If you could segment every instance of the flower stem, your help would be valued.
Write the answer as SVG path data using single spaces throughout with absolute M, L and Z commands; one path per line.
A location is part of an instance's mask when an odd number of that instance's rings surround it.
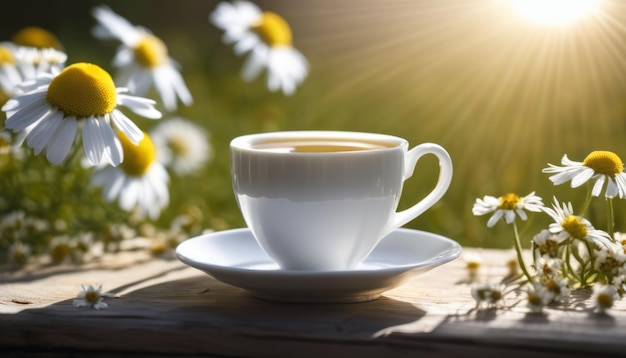
M 517 226 L 515 221 L 513 221 L 514 240 L 514 244 L 517 255 L 518 261 L 522 271 L 526 277 L 528 281 L 528 282 L 532 282 L 532 278 L 527 269 L 523 259 L 522 253 L 522 249 L 519 237 Z
M 565 256 L 563 260 L 567 268 L 568 272 L 567 277 L 572 279 L 572 281 L 580 283 L 581 281 L 581 277 L 577 274 L 575 269 L 572 267 L 571 262 L 571 258 L 573 254 L 576 258 L 576 254 L 572 252 L 572 246 L 570 241 L 570 244 L 566 245 L 565 248 Z
M 607 232 L 609 235 L 611 240 L 613 241 L 615 240 L 614 235 L 614 216 L 613 203 L 612 198 L 608 198 L 606 199 L 607 203 Z
M 590 205 L 592 198 L 592 188 L 590 183 L 588 183 L 587 188 L 587 193 L 585 201 L 582 207 L 582 209 L 580 215 L 582 217 L 584 217 Z

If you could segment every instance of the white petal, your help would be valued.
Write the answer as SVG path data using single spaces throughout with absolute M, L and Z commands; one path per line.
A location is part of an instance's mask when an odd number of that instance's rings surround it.
M 185 83 L 183 78 L 180 72 L 170 65 L 167 69 L 167 71 L 169 74 L 169 80 L 175 91 L 177 96 L 181 101 L 184 105 L 189 106 L 193 104 L 193 99 L 191 94 Z
M 619 197 L 622 198 L 626 197 L 626 173 L 620 173 L 614 178 L 616 178 L 617 184 L 619 191 Z
M 161 70 L 155 73 L 153 78 L 156 90 L 159 94 L 163 103 L 163 104 L 167 111 L 172 112 L 176 111 L 177 107 L 177 100 L 175 91 L 167 72 L 163 68 Z
M 609 198 L 613 198 L 618 195 L 619 192 L 617 184 L 614 179 L 610 178 L 608 178 L 607 186 L 606 190 L 605 197 Z M 603 177 L 605 177 L 604 174 Z
M 247 1 L 237 1 L 232 3 L 226 2 L 220 2 L 215 9 L 210 15 L 209 19 L 215 26 L 224 30 L 249 28 L 250 25 L 258 21 L 262 13 L 259 7 L 254 3 Z
M 132 66 L 134 59 L 134 51 L 129 47 L 125 45 L 119 46 L 115 55 L 112 61 L 112 66 L 120 69 L 115 78 L 115 83 L 120 86 L 125 86 L 125 82 L 129 80 L 121 75 L 123 67 Z
M 515 216 L 515 211 L 511 210 L 505 210 L 504 212 L 505 222 L 508 224 L 513 223 L 515 219 L 516 215 Z
M 308 71 L 308 63 L 302 54 L 291 47 L 282 46 L 270 49 L 268 61 L 268 88 L 272 91 L 282 90 L 285 95 L 290 95 L 294 93 L 297 85 L 304 80 Z
M 47 88 L 30 91 L 27 93 L 21 94 L 14 97 L 8 100 L 2 107 L 2 111 L 11 111 L 20 108 L 24 108 L 29 106 L 36 102 L 43 104 L 47 103 L 46 98 Z
M 49 114 L 53 110 L 48 103 L 43 99 L 32 103 L 14 112 L 12 116 L 8 117 L 5 123 L 6 128 L 11 130 L 14 132 L 19 132 L 36 123 Z
M 119 203 L 121 208 L 126 211 L 130 211 L 137 205 L 139 198 L 140 189 L 139 184 L 137 180 L 133 178 L 127 178 L 125 185 L 121 190 L 119 198 Z
M 98 301 L 100 302 L 96 303 L 93 307 L 98 310 L 101 309 L 105 309 L 109 306 L 104 302 L 102 301 Z
M 90 182 L 92 186 L 99 187 L 104 186 L 109 183 L 112 182 L 115 177 L 116 168 L 104 167 L 97 170 L 95 170 Z
M 92 14 L 100 24 L 92 30 L 94 36 L 105 39 L 117 39 L 129 46 L 134 46 L 139 40 L 141 36 L 141 32 L 127 20 L 114 12 L 107 5 L 102 5 L 92 9 Z
M 66 157 L 74 141 L 77 129 L 77 122 L 75 117 L 69 116 L 71 117 L 66 117 L 61 121 L 62 123 L 57 130 L 48 145 L 46 155 L 49 161 L 54 164 L 60 164 Z
M 157 119 L 161 118 L 162 114 L 154 107 L 155 103 L 154 101 L 149 99 L 121 94 L 118 93 L 117 100 L 118 98 L 118 104 L 125 106 L 135 113 L 144 117 L 151 119 Z
M 108 184 L 103 193 L 104 199 L 110 202 L 113 201 L 119 197 L 120 197 L 122 190 L 126 184 L 126 180 L 125 176 L 119 169 L 111 168 L 114 172 L 115 176 L 114 176 L 112 181 Z
M 245 53 L 252 50 L 261 44 L 260 40 L 257 35 L 252 33 L 247 32 L 242 35 L 236 37 L 240 37 L 236 42 L 233 48 L 236 55 L 240 56 Z M 225 42 L 229 42 L 229 40 L 225 40 Z
M 604 175 L 600 175 L 596 181 L 593 187 L 592 192 L 592 196 L 597 197 L 599 196 L 604 186 L 605 181 L 605 177 Z
M 249 82 L 253 80 L 258 77 L 263 68 L 267 66 L 268 50 L 266 46 L 259 46 L 250 54 L 243 66 L 242 71 L 242 77 L 245 81 Z
M 46 147 L 57 130 L 63 120 L 63 114 L 60 112 L 54 112 L 43 119 L 33 127 L 26 136 L 28 146 L 34 149 L 34 154 L 36 155 L 40 154 L 44 147 Z
M 123 158 L 123 152 L 120 144 L 111 127 L 105 120 L 93 118 L 88 118 L 83 129 L 83 145 L 87 158 L 92 165 L 100 165 L 105 161 L 114 166 L 119 165 Z
M 572 188 L 576 188 L 585 183 L 591 178 L 592 178 L 595 173 L 593 169 L 585 167 L 584 169 L 583 169 L 577 174 L 572 178 L 571 185 Z
M 568 158 L 566 154 L 562 157 L 561 164 L 568 167 L 581 167 L 583 166 L 583 162 L 573 161 Z
M 101 127 L 103 122 L 105 122 L 92 117 L 86 119 L 83 127 L 82 136 L 83 145 L 84 151 L 88 160 L 91 165 L 98 165 L 102 162 L 102 158 L 104 151 L 104 144 L 101 132 Z
M 136 124 L 120 111 L 116 109 L 109 115 L 111 119 L 117 128 L 125 134 L 134 144 L 138 144 L 141 139 L 143 139 L 143 131 L 136 126 Z
M 502 210 L 498 210 L 494 212 L 494 213 L 490 218 L 488 221 L 487 226 L 490 228 L 494 226 L 497 222 L 503 216 L 503 212 Z
M 111 165 L 116 166 L 123 162 L 124 156 L 123 149 L 121 143 L 118 138 L 115 134 L 112 129 L 104 133 L 103 137 L 105 141 L 105 146 L 107 149 L 107 154 Z

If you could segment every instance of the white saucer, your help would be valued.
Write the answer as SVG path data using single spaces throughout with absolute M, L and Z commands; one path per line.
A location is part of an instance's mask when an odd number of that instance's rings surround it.
M 179 260 L 188 265 L 203 271 L 217 280 L 249 291 L 253 296 L 263 299 L 285 302 L 311 302 L 328 303 L 368 301 L 379 298 L 382 293 L 406 282 L 410 279 L 458 257 L 461 251 L 461 246 L 453 240 L 434 234 L 422 231 L 401 228 L 396 230 L 383 239 L 366 259 L 355 270 L 341 271 L 283 271 L 264 253 L 248 228 L 216 232 L 199 236 L 184 241 L 176 248 L 176 254 Z

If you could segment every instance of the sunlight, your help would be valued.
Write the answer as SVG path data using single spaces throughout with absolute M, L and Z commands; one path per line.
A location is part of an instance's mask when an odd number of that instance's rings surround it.
M 600 0 L 509 0 L 513 7 L 523 16 L 536 23 L 548 25 L 562 25 L 571 23 L 591 13 L 598 8 Z

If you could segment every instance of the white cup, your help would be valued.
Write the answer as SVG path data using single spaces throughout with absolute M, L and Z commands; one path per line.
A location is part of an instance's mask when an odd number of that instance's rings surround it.
M 263 250 L 284 270 L 309 270 L 314 271 L 351 270 L 361 263 L 384 236 L 417 217 L 441 199 L 449 187 L 452 177 L 452 163 L 449 155 L 440 145 L 429 143 L 420 144 L 409 150 L 409 144 L 405 139 L 389 135 L 371 133 L 332 131 L 297 131 L 293 132 L 275 132 L 246 135 L 233 139 L 230 144 L 232 185 L 240 209 L 247 225 Z M 411 177 L 418 161 L 424 154 L 434 154 L 439 160 L 439 177 L 435 188 L 419 202 L 406 210 L 396 212 L 404 181 Z

